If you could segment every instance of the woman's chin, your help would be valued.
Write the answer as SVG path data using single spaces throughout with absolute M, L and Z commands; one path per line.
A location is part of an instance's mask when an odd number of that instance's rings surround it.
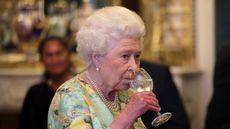
M 127 90 L 131 87 L 130 86 L 129 81 L 125 79 L 125 80 L 120 81 L 116 87 L 115 89 L 118 91 Z
M 128 81 L 124 82 L 122 84 L 122 90 L 128 90 L 130 87 L 130 85 Z

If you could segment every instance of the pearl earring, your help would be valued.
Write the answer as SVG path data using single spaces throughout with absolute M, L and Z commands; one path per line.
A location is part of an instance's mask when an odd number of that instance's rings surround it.
M 101 70 L 97 67 L 96 70 L 98 72 Z

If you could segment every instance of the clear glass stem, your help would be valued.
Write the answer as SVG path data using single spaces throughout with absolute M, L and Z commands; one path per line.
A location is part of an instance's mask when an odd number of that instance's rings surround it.
M 161 114 L 160 112 L 156 112 L 159 117 Z

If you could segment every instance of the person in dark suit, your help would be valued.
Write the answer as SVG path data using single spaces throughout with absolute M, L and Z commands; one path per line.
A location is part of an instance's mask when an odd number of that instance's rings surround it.
M 230 102 L 230 53 L 230 41 L 227 41 L 219 50 L 216 56 L 216 61 L 214 73 L 214 86 L 213 95 L 209 104 L 206 117 L 206 125 L 205 129 L 230 129 Z
M 149 73 L 153 80 L 154 85 L 153 90 L 153 91 L 156 95 L 158 100 L 161 107 L 161 111 L 162 113 L 167 112 L 171 112 L 172 116 L 169 121 L 157 127 L 152 126 L 151 123 L 154 118 L 158 116 L 157 115 L 156 113 L 151 111 L 147 111 L 143 116 L 142 114 L 142 120 L 148 129 L 190 129 L 190 123 L 183 104 L 175 84 L 172 79 L 172 76 L 170 72 L 168 67 L 164 65 L 160 65 L 153 63 L 145 61 L 141 61 L 141 67 L 143 68 Z

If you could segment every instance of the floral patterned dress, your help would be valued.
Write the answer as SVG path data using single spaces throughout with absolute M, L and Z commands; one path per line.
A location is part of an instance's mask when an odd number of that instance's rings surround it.
M 110 124 L 113 120 L 114 116 L 118 115 L 120 111 L 116 112 L 110 111 L 103 102 L 100 97 L 91 87 L 91 86 L 82 80 L 77 76 L 66 82 L 58 89 L 51 103 L 50 108 L 48 114 L 48 129 L 108 129 Z M 127 90 L 119 93 L 119 97 L 121 108 L 124 106 L 128 99 L 129 94 Z M 146 129 L 145 125 L 142 122 L 140 118 L 134 123 L 134 129 Z

